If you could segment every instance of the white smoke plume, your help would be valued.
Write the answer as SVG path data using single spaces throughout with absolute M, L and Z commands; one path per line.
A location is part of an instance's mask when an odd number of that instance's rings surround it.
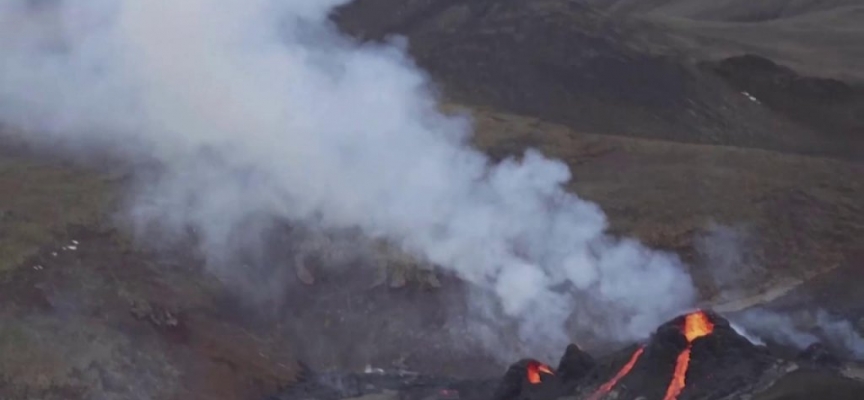
M 849 321 L 840 318 L 822 309 L 781 312 L 760 308 L 755 308 L 743 312 L 731 318 L 737 323 L 746 328 L 749 333 L 763 339 L 794 347 L 802 350 L 817 342 L 823 342 L 842 352 L 843 357 L 864 360 L 864 339 Z
M 816 342 L 824 342 L 842 351 L 852 357 L 860 359 L 864 356 L 864 341 L 850 322 L 820 309 L 811 310 L 807 309 L 780 311 L 759 307 L 758 304 L 768 303 L 787 292 L 783 291 L 774 293 L 770 290 L 763 292 L 762 298 L 751 303 L 748 307 L 752 307 L 732 316 L 733 327 L 737 332 L 755 344 L 764 344 L 764 339 L 803 350 Z M 710 224 L 706 234 L 696 241 L 696 248 L 699 252 L 703 263 L 710 273 L 716 288 L 721 290 L 720 299 L 725 300 L 740 298 L 747 295 L 748 284 L 770 281 L 767 270 L 762 267 L 755 252 L 751 236 L 746 228 Z
M 733 330 L 739 335 L 745 338 L 752 344 L 759 346 L 764 346 L 765 344 L 763 340 L 747 331 L 746 329 L 739 325 L 735 323 L 730 321 L 730 325 Z
M 33 142 L 85 152 L 101 151 L 160 166 L 161 174 L 138 195 L 130 212 L 141 226 L 157 226 L 170 232 L 192 228 L 201 235 L 202 248 L 214 265 L 238 246 L 262 235 L 270 217 L 315 223 L 326 229 L 359 228 L 369 236 L 386 238 L 497 295 L 504 312 L 525 322 L 524 330 L 544 330 L 563 338 L 564 321 L 575 309 L 574 293 L 591 298 L 613 330 L 603 332 L 622 340 L 647 335 L 658 323 L 692 304 L 694 291 L 691 279 L 675 256 L 647 249 L 637 242 L 606 237 L 606 219 L 599 207 L 563 190 L 572 175 L 565 165 L 534 152 L 496 164 L 467 144 L 471 128 L 468 118 L 440 114 L 426 77 L 406 55 L 404 44 L 358 44 L 340 35 L 328 20 L 329 11 L 347 0 L 7 0 L 0 3 L 0 120 L 25 131 Z
M 758 308 L 745 311 L 739 315 L 735 316 L 732 320 L 738 324 L 746 328 L 749 333 L 763 339 L 769 339 L 781 344 L 792 346 L 799 349 L 803 349 L 819 341 L 819 338 L 813 334 L 799 328 L 798 323 L 792 315 L 782 314 L 763 309 Z
M 846 355 L 857 360 L 864 360 L 864 339 L 849 321 L 830 314 L 826 311 L 819 309 L 816 313 L 816 321 L 820 331 L 828 343 L 835 345 L 846 351 Z
M 697 252 L 697 264 L 702 269 L 707 271 L 715 290 L 719 292 L 717 300 L 724 301 L 746 297 L 748 292 L 752 291 L 755 285 L 768 281 L 772 278 L 764 267 L 758 242 L 752 230 L 745 225 L 730 226 L 711 222 L 705 228 L 705 232 L 694 240 L 694 247 Z

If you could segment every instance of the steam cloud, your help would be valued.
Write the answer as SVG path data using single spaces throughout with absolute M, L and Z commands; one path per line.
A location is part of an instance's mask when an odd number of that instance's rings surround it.
M 799 349 L 803 349 L 817 342 L 826 342 L 838 350 L 842 350 L 843 356 L 860 360 L 864 358 L 864 340 L 849 321 L 837 317 L 822 309 L 804 310 L 782 313 L 761 308 L 753 308 L 735 316 L 734 320 L 747 328 L 748 332 L 784 345 L 792 346 Z
M 326 229 L 359 228 L 370 237 L 385 238 L 497 295 L 504 312 L 522 321 L 524 333 L 542 329 L 557 340 L 567 339 L 563 326 L 575 309 L 575 298 L 587 298 L 602 311 L 606 330 L 621 340 L 644 336 L 666 318 L 692 304 L 694 293 L 691 279 L 675 256 L 647 249 L 637 242 L 605 236 L 606 219 L 599 207 L 563 190 L 571 175 L 567 166 L 534 152 L 496 164 L 467 144 L 471 127 L 468 118 L 441 114 L 425 77 L 405 54 L 404 43 L 358 44 L 340 35 L 328 20 L 328 12 L 348 0 L 93 0 L 41 1 L 7 0 L 0 3 L 0 109 L 1 120 L 21 129 L 35 142 L 89 152 L 99 151 L 160 165 L 162 173 L 138 195 L 130 212 L 139 224 L 179 232 L 192 227 L 201 235 L 202 248 L 214 264 L 237 248 L 237 237 L 254 238 L 263 234 L 268 218 L 310 222 Z M 585 316 L 576 323 L 592 326 Z

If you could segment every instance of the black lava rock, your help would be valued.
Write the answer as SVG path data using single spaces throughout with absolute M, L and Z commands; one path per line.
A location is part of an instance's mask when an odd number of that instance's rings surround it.
M 828 349 L 824 344 L 816 342 L 809 346 L 799 354 L 798 359 L 803 362 L 810 363 L 823 367 L 836 369 L 842 367 L 842 361 Z
M 596 365 L 596 362 L 592 356 L 574 344 L 570 344 L 566 349 L 565 353 L 560 360 L 557 370 L 558 377 L 562 382 L 571 383 L 577 382 L 587 375 Z
M 546 366 L 535 359 L 523 359 L 510 366 L 501 381 L 492 398 L 494 400 L 521 400 L 556 399 L 562 392 L 562 388 L 560 379 L 555 373 L 549 374 L 543 373 L 539 374 L 540 382 L 530 382 L 528 378 L 528 372 L 530 367 L 536 367 L 542 365 Z

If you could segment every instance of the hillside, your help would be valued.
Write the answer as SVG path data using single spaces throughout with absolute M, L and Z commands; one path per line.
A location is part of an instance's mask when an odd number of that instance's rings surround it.
M 692 56 L 703 59 L 716 59 L 748 53 L 757 54 L 794 68 L 803 74 L 864 82 L 864 49 L 859 45 L 864 39 L 864 4 L 855 0 L 781 0 L 759 1 L 731 0 L 722 1 L 678 0 L 643 1 L 633 0 L 577 0 L 581 4 L 590 5 L 617 19 L 625 19 L 636 26 L 635 30 L 652 35 L 655 42 L 664 42 L 661 52 L 685 52 Z
M 791 121 L 787 112 L 774 112 L 731 87 L 722 78 L 679 57 L 661 54 L 659 48 L 671 46 L 671 41 L 642 34 L 629 20 L 612 18 L 577 1 L 543 0 L 531 2 L 501 1 L 472 2 L 462 1 L 431 2 L 425 1 L 359 0 L 342 9 L 335 18 L 344 30 L 363 39 L 380 39 L 390 34 L 405 34 L 411 43 L 410 50 L 420 66 L 429 71 L 452 101 L 496 108 L 560 123 L 581 131 L 670 140 L 689 143 L 716 144 L 776 150 L 786 152 L 852 157 L 864 154 L 864 148 L 857 140 L 841 142 L 824 135 L 821 129 Z M 807 104 L 818 104 L 806 99 Z
M 704 0 L 579 0 L 579 2 L 610 13 L 623 14 L 646 14 L 709 21 L 738 22 L 758 22 L 782 20 L 816 14 L 849 12 L 862 4 L 855 0 L 766 0 L 757 2 L 744 0 L 718 0 L 714 1 Z
M 383 40 L 393 33 L 407 36 L 411 54 L 441 92 L 444 112 L 469 112 L 475 125 L 472 144 L 495 160 L 518 156 L 531 147 L 565 163 L 574 176 L 567 189 L 600 206 L 607 215 L 610 235 L 636 237 L 650 247 L 674 252 L 686 262 L 697 287 L 700 305 L 730 314 L 758 306 L 787 310 L 827 310 L 864 334 L 864 293 L 860 289 L 864 256 L 864 77 L 859 0 L 730 0 L 356 0 L 332 15 L 335 23 L 358 41 Z M 376 368 L 397 372 L 399 383 L 417 378 L 423 399 L 457 400 L 450 391 L 430 392 L 422 377 L 447 376 L 455 379 L 500 378 L 507 365 L 530 354 L 516 328 L 478 332 L 472 323 L 474 294 L 465 283 L 439 270 L 430 280 L 411 263 L 364 255 L 334 263 L 326 259 L 338 245 L 320 245 L 309 259 L 310 278 L 296 264 L 306 238 L 275 222 L 262 248 L 246 249 L 268 262 L 231 270 L 253 288 L 242 291 L 208 268 L 192 244 L 180 241 L 165 248 L 138 241 L 119 215 L 133 175 L 121 161 L 71 159 L 20 144 L 23 134 L 0 125 L 0 400 L 168 399 L 189 400 L 333 399 L 397 400 L 393 390 L 359 398 L 370 389 L 346 378 L 351 371 L 374 381 Z M 837 368 L 792 371 L 792 364 L 783 364 L 785 377 L 753 398 L 763 400 L 807 399 L 837 392 L 858 399 L 864 378 L 848 379 Z M 637 346 L 574 330 L 572 339 L 604 361 L 607 371 L 588 380 L 592 389 L 618 370 Z M 664 390 L 678 355 L 671 352 L 668 360 L 642 368 L 635 382 Z M 310 371 L 332 371 L 338 394 L 304 392 Z M 714 384 L 738 390 L 747 377 Z M 736 379 L 744 374 L 731 362 L 728 373 Z
M 126 398 L 134 392 L 185 399 L 259 399 L 294 379 L 298 360 L 318 370 L 362 370 L 365 364 L 471 378 L 496 375 L 502 358 L 468 335 L 451 335 L 465 328 L 450 316 L 464 311 L 461 284 L 443 276 L 441 290 L 428 291 L 411 282 L 404 290 L 373 286 L 375 277 L 366 267 L 318 272 L 320 282 L 303 286 L 291 272 L 289 256 L 263 277 L 291 293 L 262 309 L 245 305 L 213 277 L 201 273 L 201 264 L 182 247 L 163 255 L 132 244 L 128 236 L 112 227 L 107 215 L 88 220 L 77 217 L 91 212 L 92 198 L 103 202 L 103 212 L 110 215 L 112 198 L 123 182 L 98 171 L 75 169 L 46 160 L 34 163 L 18 156 L 4 156 L 3 190 L 22 190 L 29 202 L 2 201 L 0 206 L 16 223 L 4 226 L 4 236 L 28 238 L 28 244 L 13 249 L 18 261 L 5 263 L 0 284 L 0 351 L 0 394 L 12 400 L 33 392 L 46 399 L 88 399 L 103 392 Z M 716 303 L 757 294 L 794 282 L 808 281 L 841 270 L 847 272 L 828 281 L 814 280 L 818 304 L 856 320 L 864 311 L 854 305 L 861 293 L 848 284 L 857 277 L 864 234 L 862 167 L 847 162 L 757 150 L 580 133 L 560 124 L 489 110 L 473 109 L 477 130 L 475 144 L 497 158 L 517 154 L 529 146 L 566 161 L 576 177 L 569 188 L 585 198 L 599 203 L 609 215 L 612 233 L 637 236 L 651 246 L 680 253 L 687 261 L 706 302 Z M 518 350 L 519 337 L 512 332 L 496 332 L 498 339 Z M 580 344 L 606 350 L 602 338 L 579 336 Z M 41 218 L 56 209 L 63 217 L 47 225 Z M 735 255 L 716 254 L 708 246 L 737 249 Z M 450 330 L 433 329 L 447 322 Z M 130 389 L 109 389 L 118 384 Z

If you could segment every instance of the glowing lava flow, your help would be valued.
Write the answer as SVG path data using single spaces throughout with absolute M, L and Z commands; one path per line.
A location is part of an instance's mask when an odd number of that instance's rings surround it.
M 614 377 L 604 384 L 587 399 L 591 400 L 598 400 L 611 391 L 612 388 L 625 376 L 630 372 L 644 351 L 644 347 L 641 347 L 636 350 L 630 359 Z
M 684 388 L 686 384 L 686 375 L 689 367 L 692 342 L 696 339 L 711 334 L 714 328 L 713 324 L 704 312 L 699 311 L 686 316 L 683 332 L 688 342 L 687 348 L 680 353 L 677 360 L 672 380 L 669 385 L 664 400 L 675 400 Z
M 546 365 L 536 361 L 531 361 L 527 366 L 527 377 L 528 381 L 532 384 L 537 384 L 541 383 L 541 373 L 549 374 L 550 375 L 554 375 L 553 371 Z

